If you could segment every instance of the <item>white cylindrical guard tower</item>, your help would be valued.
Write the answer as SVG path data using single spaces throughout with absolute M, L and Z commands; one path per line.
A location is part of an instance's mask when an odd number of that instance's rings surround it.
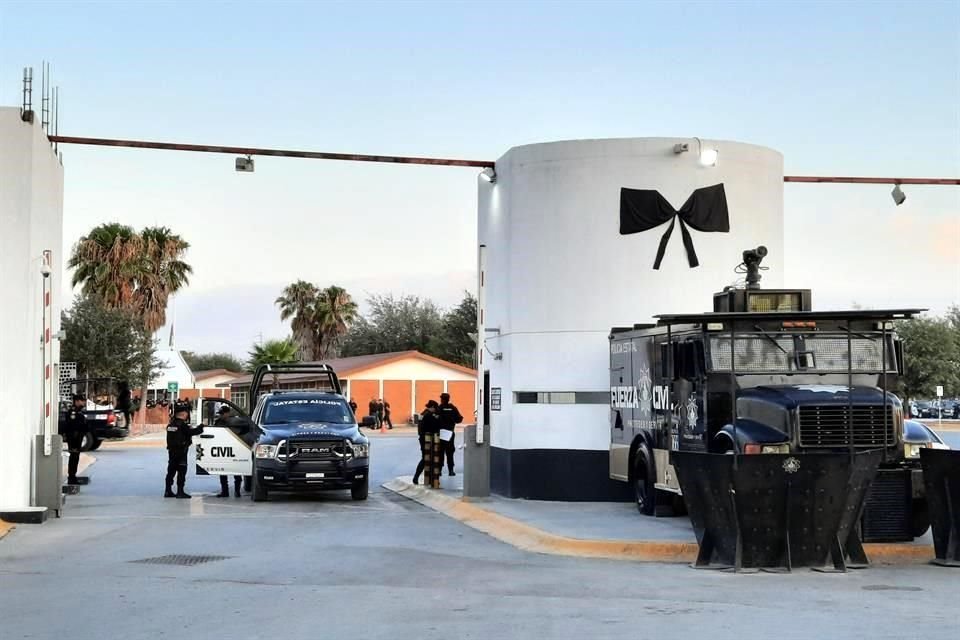
M 609 370 L 608 337 L 611 327 L 651 322 L 656 314 L 712 311 L 712 294 L 743 277 L 733 273 L 744 250 L 764 244 L 769 250 L 762 285 L 782 286 L 783 244 L 783 163 L 781 154 L 771 149 L 742 143 L 678 138 L 638 138 L 557 142 L 514 147 L 497 161 L 495 181 L 479 181 L 479 243 L 486 246 L 485 302 L 480 373 L 489 372 L 488 410 L 491 430 L 491 486 L 496 493 L 512 497 L 563 500 L 601 500 L 627 498 L 627 485 L 608 480 L 609 424 Z M 664 253 L 658 269 L 653 269 L 661 245 Z

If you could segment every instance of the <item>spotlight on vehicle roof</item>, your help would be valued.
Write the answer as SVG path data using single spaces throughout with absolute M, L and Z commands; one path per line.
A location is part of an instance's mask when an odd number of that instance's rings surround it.
M 906 195 L 902 190 L 900 184 L 895 184 L 894 188 L 891 193 L 891 196 L 897 206 L 901 205 L 906 199 Z
M 492 167 L 485 167 L 480 173 L 480 177 L 487 181 L 491 183 L 495 183 L 497 178 L 495 169 Z
M 254 172 L 254 159 L 250 156 L 245 157 L 237 157 L 235 161 L 235 170 L 238 172 Z

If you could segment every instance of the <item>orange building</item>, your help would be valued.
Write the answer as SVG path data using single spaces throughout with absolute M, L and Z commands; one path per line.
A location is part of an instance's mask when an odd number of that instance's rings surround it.
M 444 392 L 450 393 L 452 403 L 458 407 L 466 422 L 472 422 L 476 404 L 476 371 L 472 369 L 415 351 L 398 352 L 341 358 L 323 361 L 336 371 L 341 381 L 345 397 L 358 403 L 358 416 L 367 415 L 369 401 L 374 398 L 382 398 L 390 404 L 392 421 L 396 424 L 410 423 L 414 411 L 420 412 L 429 399 L 439 400 L 439 395 Z M 217 386 L 229 387 L 232 402 L 240 406 L 249 406 L 249 387 L 252 376 L 246 375 Z M 279 378 L 279 388 L 301 389 L 308 388 L 320 379 L 307 374 L 290 374 Z M 269 377 L 264 383 L 269 386 Z

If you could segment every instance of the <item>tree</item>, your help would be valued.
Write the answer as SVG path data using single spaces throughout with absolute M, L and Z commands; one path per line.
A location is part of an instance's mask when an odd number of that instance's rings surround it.
M 432 301 L 409 295 L 395 298 L 391 295 L 373 295 L 368 298 L 369 312 L 367 316 L 357 320 L 345 337 L 343 344 L 343 354 L 349 356 L 412 350 L 433 354 L 437 351 L 438 340 L 443 327 L 442 314 Z
M 167 227 L 149 227 L 136 234 L 131 227 L 117 223 L 106 223 L 94 228 L 75 245 L 67 266 L 75 269 L 72 280 L 73 287 L 81 286 L 84 293 L 98 298 L 109 308 L 133 311 L 149 333 L 153 333 L 166 323 L 166 308 L 170 296 L 188 284 L 192 268 L 181 258 L 190 245 Z
M 337 357 L 341 341 L 358 315 L 357 305 L 347 291 L 341 287 L 333 286 L 322 289 L 301 279 L 285 287 L 275 302 L 280 308 L 282 321 L 290 319 L 293 339 L 297 345 L 301 361 Z
M 314 328 L 316 304 L 319 292 L 317 286 L 303 280 L 298 280 L 286 287 L 274 303 L 280 307 L 281 321 L 291 319 L 292 336 L 299 348 L 301 360 L 310 361 L 315 358 L 315 347 Z
M 315 333 L 318 338 L 319 351 L 318 356 L 325 359 L 338 357 L 342 340 L 358 316 L 358 307 L 346 290 L 337 286 L 330 286 L 320 292 L 315 307 L 314 319 Z
M 129 382 L 134 381 L 149 380 L 160 372 L 161 363 L 155 356 L 156 348 L 151 336 L 131 312 L 107 307 L 94 295 L 81 295 L 75 299 L 70 309 L 62 312 L 61 325 L 66 335 L 61 344 L 61 360 L 65 362 L 77 362 L 79 378 L 110 377 Z
M 156 331 L 166 323 L 166 311 L 169 297 L 187 285 L 192 269 L 182 258 L 189 246 L 187 242 L 166 227 L 147 227 L 140 232 L 139 254 L 140 268 L 137 273 L 136 287 L 134 291 L 134 309 L 148 330 L 152 333 Z
M 249 357 L 246 368 L 247 372 L 254 372 L 259 365 L 266 364 L 274 364 L 296 362 L 298 347 L 290 337 L 282 340 L 269 340 L 259 345 L 254 345 L 252 349 L 249 353 Z
M 897 332 L 904 344 L 905 358 L 905 371 L 902 380 L 903 391 L 908 398 L 934 398 L 936 386 L 943 385 L 946 398 L 960 395 L 960 309 L 952 307 L 945 318 L 921 318 L 897 322 Z
M 475 334 L 477 329 L 477 299 L 466 291 L 462 302 L 443 315 L 441 331 L 436 346 L 436 352 L 431 354 L 448 361 L 472 368 L 477 367 L 476 358 L 477 342 L 471 334 Z
M 237 372 L 243 371 L 245 367 L 241 361 L 233 355 L 228 353 L 196 353 L 189 351 L 182 351 L 181 354 L 187 363 L 194 372 L 218 369 L 226 369 L 230 371 Z

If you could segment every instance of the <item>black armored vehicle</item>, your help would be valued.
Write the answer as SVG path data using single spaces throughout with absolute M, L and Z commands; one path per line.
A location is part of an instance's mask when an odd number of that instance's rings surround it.
M 257 400 L 251 413 L 222 398 L 202 398 L 199 416 L 206 422 L 196 451 L 197 471 L 201 474 L 252 476 L 251 492 L 253 501 L 267 500 L 271 492 L 310 492 L 350 488 L 353 500 L 365 500 L 368 494 L 369 478 L 369 439 L 360 432 L 359 425 L 372 426 L 373 418 L 364 418 L 360 424 L 342 394 L 340 382 L 332 367 L 320 364 L 279 364 L 259 366 L 251 382 L 250 397 Z M 226 419 L 218 418 L 224 405 L 230 407 L 232 415 Z M 304 379 L 309 379 L 310 389 L 297 389 Z M 271 388 L 262 393 L 264 385 Z M 271 375 L 272 383 L 264 380 Z
M 900 399 L 893 393 L 903 369 L 903 349 L 894 331 L 894 321 L 914 317 L 921 309 L 826 311 L 812 311 L 810 289 L 760 289 L 759 265 L 767 250 L 763 247 L 744 252 L 741 270 L 747 274 L 745 288 L 728 288 L 714 296 L 712 313 L 657 315 L 657 323 L 612 329 L 610 336 L 611 417 L 610 478 L 633 484 L 638 509 L 645 514 L 677 512 L 683 508 L 680 485 L 670 459 L 672 450 L 747 455 L 882 451 L 882 463 L 866 503 L 862 523 L 864 540 L 905 540 L 924 533 L 929 525 L 920 465 L 916 459 L 905 456 L 904 413 Z

